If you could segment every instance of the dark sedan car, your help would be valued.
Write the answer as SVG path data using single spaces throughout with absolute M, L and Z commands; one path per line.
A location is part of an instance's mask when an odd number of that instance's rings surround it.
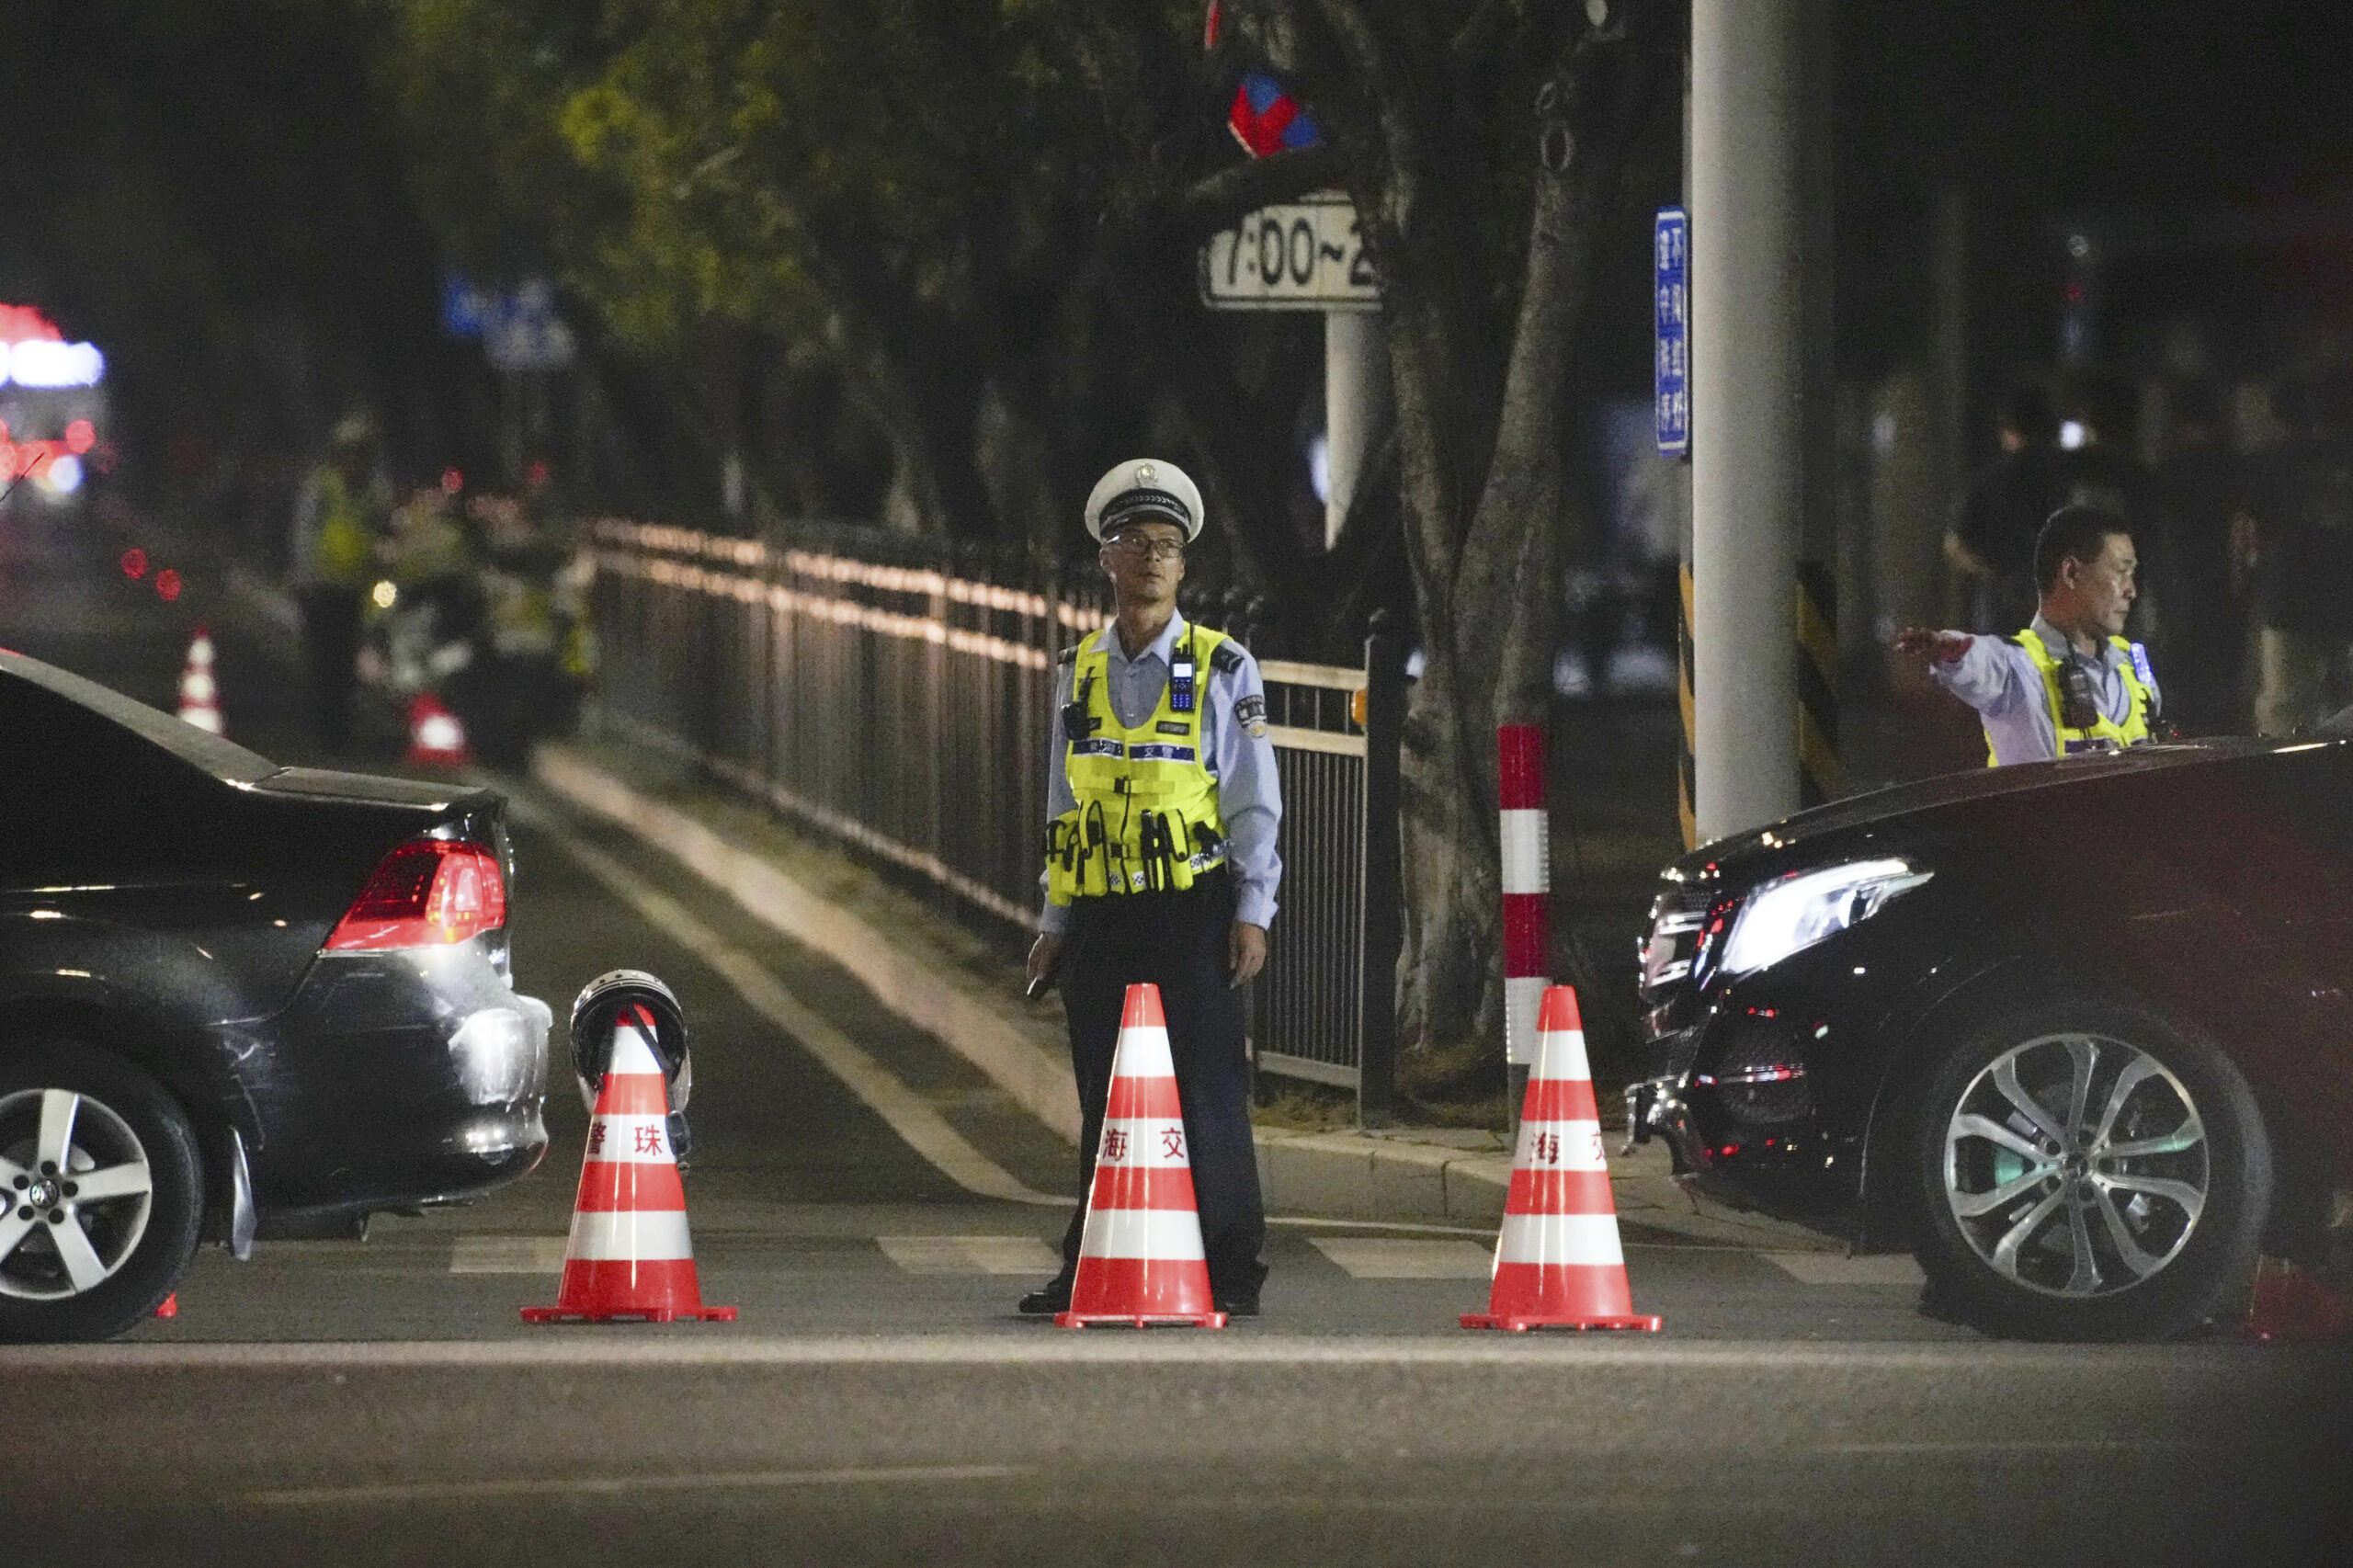
M 512 868 L 499 796 L 474 788 L 278 767 L 242 748 L 44 663 L 0 652 L 0 729 L 14 749 L 0 787 L 0 1340 L 105 1337 L 154 1311 L 206 1235 L 245 1254 L 254 1236 L 353 1233 L 368 1214 L 469 1198 L 529 1171 L 541 1156 L 549 1009 L 511 986 L 506 920 Z
M 1666 870 L 1642 958 L 1649 1080 L 1630 1091 L 1637 1136 L 1663 1132 L 1689 1179 L 1718 1197 L 1841 1232 L 1867 1248 L 1909 1244 L 1928 1274 L 1931 1306 L 1998 1333 L 2044 1338 L 2151 1338 L 2188 1333 L 2243 1301 L 2258 1249 L 2325 1269 L 2344 1267 L 2353 1136 L 2353 744 L 2325 739 L 2175 744 L 1943 778 L 1844 801 L 1704 847 Z

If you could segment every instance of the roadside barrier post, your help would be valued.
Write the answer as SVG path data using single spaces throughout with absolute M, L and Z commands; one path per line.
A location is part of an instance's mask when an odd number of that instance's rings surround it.
M 1497 729 L 1506 1045 L 1508 1104 L 1518 1104 L 1536 1055 L 1539 1006 L 1549 983 L 1549 824 L 1545 802 L 1545 740 L 1540 725 L 1504 724 Z

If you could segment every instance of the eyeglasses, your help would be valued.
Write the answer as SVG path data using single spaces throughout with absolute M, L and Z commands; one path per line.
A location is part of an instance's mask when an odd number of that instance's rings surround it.
M 1158 562 L 1167 562 L 1181 559 L 1187 547 L 1183 541 L 1172 540 L 1155 540 L 1143 536 L 1123 536 L 1106 542 L 1104 549 L 1116 551 L 1133 559 L 1148 559 Z

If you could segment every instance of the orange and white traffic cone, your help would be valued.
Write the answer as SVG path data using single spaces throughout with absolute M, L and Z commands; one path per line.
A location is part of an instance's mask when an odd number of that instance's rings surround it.
M 412 698 L 409 707 L 409 744 L 404 762 L 411 767 L 462 767 L 471 765 L 472 757 L 464 725 L 434 694 L 425 692 Z
M 1143 983 L 1128 987 L 1069 1309 L 1056 1315 L 1056 1324 L 1071 1329 L 1096 1324 L 1225 1326 L 1228 1315 L 1214 1309 L 1165 1021 L 1156 984 Z
M 683 1190 L 668 1136 L 666 1079 L 648 1040 L 654 1024 L 642 1007 L 619 1022 L 592 1121 L 557 1305 L 521 1309 L 526 1323 L 599 1322 L 626 1317 L 664 1324 L 677 1319 L 734 1321 L 736 1308 L 703 1306 L 691 1249 Z
M 194 631 L 178 684 L 178 719 L 215 734 L 224 733 L 225 728 L 218 699 L 218 688 L 214 672 L 215 648 L 208 629 L 200 624 Z
M 1659 1331 L 1661 1318 L 1633 1313 L 1576 1000 L 1571 987 L 1555 985 L 1542 994 L 1537 1027 L 1536 1060 L 1526 1088 L 1518 1143 L 1496 1253 L 1488 1312 L 1461 1316 L 1462 1327 L 1524 1331 L 1534 1327 Z

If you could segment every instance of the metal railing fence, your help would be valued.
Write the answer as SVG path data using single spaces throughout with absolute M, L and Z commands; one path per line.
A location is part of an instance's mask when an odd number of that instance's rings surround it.
M 1064 584 L 1044 590 L 933 565 L 889 564 L 846 552 L 620 520 L 592 523 L 585 546 L 602 664 L 598 712 L 636 740 L 688 756 L 722 779 L 851 845 L 925 878 L 968 906 L 1025 927 L 1035 919 L 1055 654 L 1108 619 L 1103 596 Z M 1400 917 L 1397 865 L 1397 747 L 1404 684 L 1394 639 L 1373 637 L 1363 669 L 1261 660 L 1286 808 L 1278 843 L 1286 868 L 1266 974 L 1251 988 L 1251 1032 L 1260 1070 L 1356 1088 L 1367 1120 L 1386 1117 L 1393 1075 L 1393 987 Z

